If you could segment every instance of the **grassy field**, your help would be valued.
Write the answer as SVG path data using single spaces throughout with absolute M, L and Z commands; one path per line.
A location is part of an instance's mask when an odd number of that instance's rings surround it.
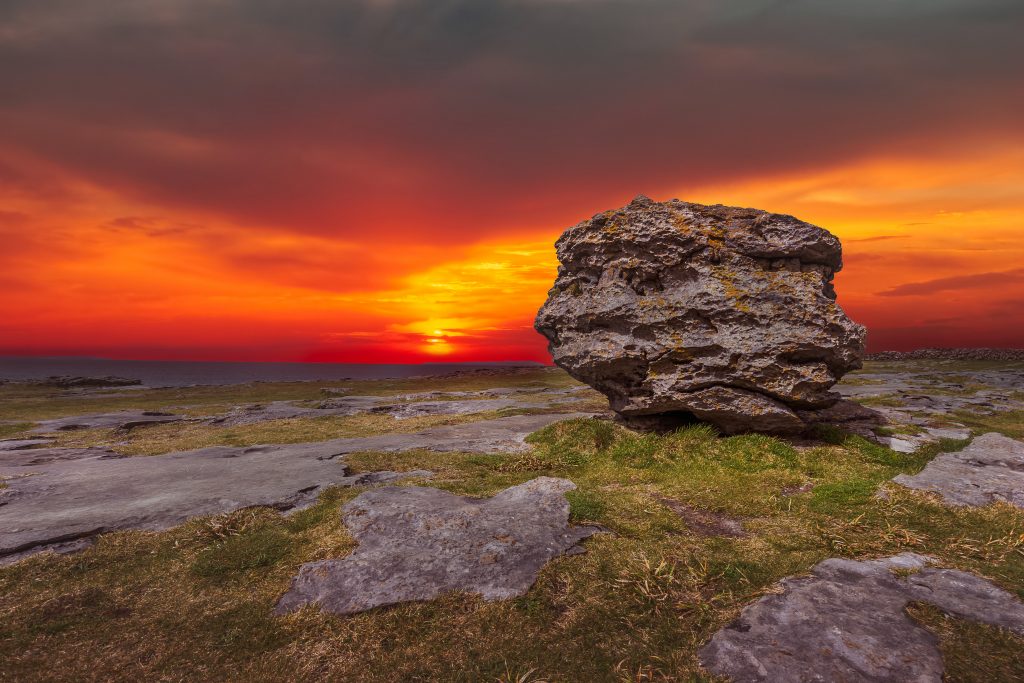
M 886 483 L 896 474 L 916 472 L 941 449 L 961 449 L 966 442 L 946 442 L 907 456 L 835 430 L 822 431 L 818 445 L 796 447 L 773 437 L 753 435 L 722 438 L 702 425 L 663 435 L 638 434 L 601 419 L 560 422 L 532 435 L 530 452 L 503 456 L 462 453 L 359 453 L 346 458 L 354 471 L 430 469 L 438 475 L 426 484 L 470 496 L 486 496 L 540 475 L 567 477 L 579 487 L 569 495 L 574 523 L 598 523 L 609 530 L 583 542 L 588 553 L 551 562 L 525 597 L 491 604 L 473 596 L 454 594 L 433 602 L 398 605 L 348 617 L 326 615 L 311 607 L 285 617 L 272 616 L 271 609 L 302 562 L 345 555 L 354 546 L 340 522 L 339 506 L 365 489 L 331 489 L 311 508 L 289 516 L 262 508 L 194 520 L 164 533 L 124 532 L 102 536 L 94 548 L 73 556 L 39 555 L 0 571 L 0 680 L 110 680 L 593 681 L 710 680 L 698 667 L 694 652 L 716 631 L 783 577 L 801 573 L 827 557 L 869 558 L 910 550 L 936 556 L 947 566 L 977 572 L 1024 598 L 1024 513 L 1006 504 L 970 509 L 945 508 L 936 498 Z M 1024 680 L 1023 639 L 913 605 L 912 614 L 940 637 L 951 681 Z M 708 536 L 688 527 L 679 510 L 743 520 L 745 537 Z M 978 416 L 971 428 L 1021 436 L 1009 418 Z M 517 379 L 556 387 L 570 384 L 561 373 L 544 371 Z M 510 386 L 507 377 L 463 380 L 446 387 Z M 307 399 L 323 386 L 289 387 L 280 389 Z M 206 387 L 211 402 L 223 403 L 230 392 Z M 389 383 L 388 391 L 409 391 L 409 383 Z M 369 393 L 378 387 L 363 386 L 351 393 Z

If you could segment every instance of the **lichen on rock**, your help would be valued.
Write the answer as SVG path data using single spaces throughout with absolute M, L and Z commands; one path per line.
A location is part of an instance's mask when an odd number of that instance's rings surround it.
M 755 431 L 795 434 L 808 426 L 807 413 L 830 407 L 840 397 L 829 390 L 843 374 L 861 366 L 866 329 L 848 319 L 837 303 L 832 279 L 842 266 L 840 241 L 826 230 L 789 216 L 752 209 L 703 205 L 674 200 L 657 203 L 641 195 L 621 209 L 601 213 L 567 230 L 555 244 L 561 268 L 534 325 L 547 338 L 554 363 L 608 396 L 612 409 L 631 422 L 661 425 L 695 418 L 716 424 L 724 433 Z

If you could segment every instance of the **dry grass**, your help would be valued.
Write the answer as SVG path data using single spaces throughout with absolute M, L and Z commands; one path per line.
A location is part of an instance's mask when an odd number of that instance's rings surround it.
M 270 420 L 253 424 L 226 427 L 201 423 L 174 423 L 134 428 L 127 433 L 113 429 L 89 429 L 54 433 L 57 445 L 70 447 L 107 446 L 120 453 L 128 455 L 150 455 L 215 446 L 244 446 L 256 444 L 312 442 L 338 438 L 363 437 L 389 433 L 409 433 L 437 426 L 457 424 L 499 417 L 497 410 L 464 415 L 423 416 L 399 420 L 389 415 L 367 413 L 344 417 L 332 416 Z
M 260 508 L 200 519 L 162 533 L 125 532 L 103 536 L 95 548 L 75 556 L 38 556 L 0 571 L 0 680 L 505 681 L 654 681 L 709 680 L 696 663 L 697 648 L 755 598 L 775 589 L 778 579 L 806 571 L 827 556 L 874 557 L 910 550 L 934 555 L 946 566 L 977 572 L 1024 597 L 1024 513 L 1006 504 L 977 509 L 944 507 L 935 497 L 885 483 L 897 473 L 918 471 L 939 449 L 908 456 L 832 431 L 820 445 L 796 448 L 780 439 L 756 435 L 720 438 L 707 428 L 693 427 L 665 435 L 640 435 L 601 420 L 583 419 L 554 424 L 530 437 L 531 452 L 506 456 L 422 451 L 354 454 L 346 459 L 354 471 L 427 468 L 438 473 L 430 485 L 465 495 L 485 496 L 540 475 L 569 477 L 579 488 L 569 495 L 572 520 L 602 524 L 610 530 L 586 541 L 587 554 L 551 561 L 525 597 L 492 603 L 457 593 L 426 603 L 397 605 L 347 617 L 330 616 L 308 607 L 284 618 L 272 617 L 271 609 L 302 562 L 345 555 L 354 545 L 340 523 L 338 509 L 360 489 L 329 489 L 314 507 L 291 516 Z M 1018 637 L 915 609 L 913 615 L 938 634 L 954 680 L 1013 680 L 1020 673 Z M 368 420 L 335 419 L 318 426 L 301 420 L 175 435 L 171 425 L 139 430 L 131 447 L 150 450 L 220 439 L 235 443 L 360 434 L 387 429 L 421 428 L 425 425 L 375 415 Z M 670 498 L 696 509 L 743 519 L 747 537 L 705 537 L 696 532 L 658 498 Z M 980 417 L 977 429 L 1009 428 L 996 418 Z M 491 386 L 508 386 L 507 377 L 490 377 Z M 888 497 L 874 495 L 884 484 Z

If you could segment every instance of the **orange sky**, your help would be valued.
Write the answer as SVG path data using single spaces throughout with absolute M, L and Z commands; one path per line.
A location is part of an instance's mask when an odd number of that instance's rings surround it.
M 812 3 L 788 5 L 786 21 L 769 12 L 774 3 L 749 0 L 749 12 L 723 12 L 710 2 L 648 3 L 646 15 L 613 0 L 587 8 L 554 0 L 509 3 L 500 11 L 451 15 L 407 1 L 344 3 L 352 12 L 306 20 L 287 15 L 287 4 L 266 3 L 258 16 L 243 3 L 224 2 L 221 15 L 191 3 L 90 1 L 41 11 L 28 2 L 0 12 L 0 87 L 13 95 L 0 104 L 0 355 L 94 355 L 107 357 L 378 362 L 549 359 L 531 321 L 555 275 L 553 242 L 565 227 L 637 195 L 757 207 L 793 215 L 831 230 L 843 240 L 846 266 L 838 279 L 839 300 L 852 318 L 868 326 L 870 349 L 976 345 L 1024 347 L 1024 131 L 1019 73 L 1021 13 L 1007 3 L 945 1 L 916 16 L 867 0 L 863 16 L 828 14 Z M 818 41 L 813 27 L 831 29 L 832 41 Z

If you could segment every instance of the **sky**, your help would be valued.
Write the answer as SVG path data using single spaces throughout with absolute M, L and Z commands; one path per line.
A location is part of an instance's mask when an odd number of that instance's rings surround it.
M 639 195 L 754 207 L 790 214 L 828 229 L 843 240 L 845 268 L 836 278 L 840 305 L 869 329 L 869 350 L 949 346 L 1024 347 L 1024 3 L 1016 0 L 134 0 L 2 0 L 0 9 L 0 355 L 83 355 L 122 358 L 376 362 L 551 360 L 531 322 L 555 276 L 554 240 L 567 227 Z

